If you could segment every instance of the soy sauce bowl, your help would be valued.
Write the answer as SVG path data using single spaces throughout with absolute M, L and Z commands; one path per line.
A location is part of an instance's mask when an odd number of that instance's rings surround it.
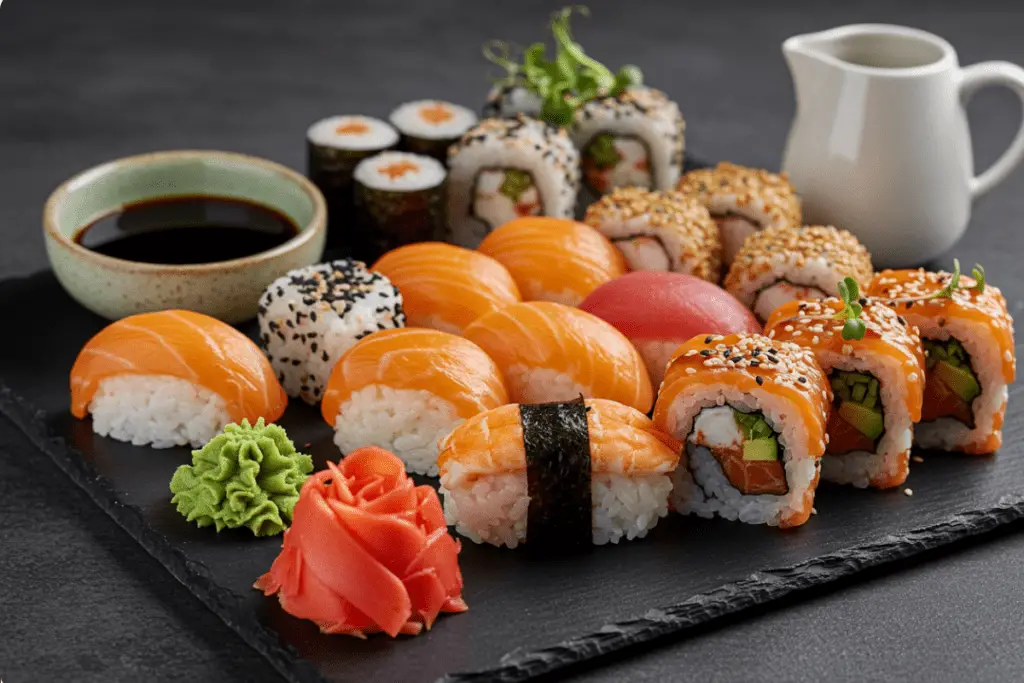
M 134 156 L 112 161 L 78 174 L 56 189 L 45 204 L 43 220 L 45 242 L 52 269 L 65 290 L 83 306 L 110 321 L 138 313 L 177 308 L 205 313 L 229 323 L 239 323 L 255 317 L 261 292 L 275 279 L 293 269 L 316 263 L 322 258 L 326 236 L 326 206 L 321 192 L 301 174 L 278 164 L 254 157 L 218 151 L 173 151 Z M 273 249 L 229 260 L 174 265 L 128 260 L 105 255 L 77 243 L 76 235 L 98 220 L 146 200 L 201 196 L 231 199 L 264 206 L 289 219 L 297 229 L 296 235 Z M 203 243 L 197 239 L 196 252 L 202 255 Z

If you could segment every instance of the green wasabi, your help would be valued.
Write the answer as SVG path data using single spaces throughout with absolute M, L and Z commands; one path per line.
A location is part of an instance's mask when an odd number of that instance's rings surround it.
M 267 426 L 261 417 L 254 426 L 244 419 L 241 424 L 231 424 L 201 449 L 192 451 L 192 465 L 182 465 L 177 469 L 170 482 L 171 502 L 187 520 L 196 522 L 199 527 L 215 525 L 218 532 L 225 528 L 247 527 L 257 536 L 272 536 L 282 532 L 288 525 L 302 485 L 313 469 L 311 457 L 297 452 L 283 428 L 272 424 Z

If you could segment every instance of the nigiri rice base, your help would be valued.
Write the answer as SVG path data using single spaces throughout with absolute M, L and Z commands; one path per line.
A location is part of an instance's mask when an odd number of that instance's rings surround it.
M 575 381 L 570 375 L 548 368 L 535 368 L 518 365 L 509 368 L 504 372 L 512 403 L 528 403 L 561 402 L 574 400 L 581 395 L 589 398 L 589 389 Z
M 687 459 L 680 463 L 673 476 L 672 505 L 678 512 L 709 518 L 716 516 L 748 523 L 778 526 L 781 519 L 804 509 L 804 493 L 813 484 L 820 462 L 795 446 L 806 442 L 807 427 L 799 420 L 783 417 L 792 412 L 792 404 L 765 391 L 758 391 L 756 396 L 725 386 L 693 386 L 677 398 L 672 406 L 667 426 L 671 434 L 686 442 Z M 784 495 L 762 494 L 745 495 L 731 485 L 715 457 L 707 447 L 697 445 L 689 439 L 696 416 L 705 408 L 724 405 L 755 411 L 760 410 L 768 423 L 775 431 L 784 453 L 784 465 L 789 491 Z
M 408 472 L 437 476 L 438 442 L 465 420 L 458 415 L 453 404 L 426 391 L 394 388 L 374 383 L 355 392 L 340 407 L 334 423 L 335 434 L 334 441 L 343 454 L 365 446 L 377 446 L 392 452 L 404 461 Z
M 515 548 L 526 539 L 529 501 L 526 471 L 479 477 L 469 487 L 447 490 L 442 480 L 441 492 L 444 498 L 444 507 L 447 523 L 455 526 L 459 533 L 475 542 Z M 668 498 L 672 485 L 669 475 L 659 474 L 632 478 L 619 474 L 600 473 L 593 475 L 591 487 L 593 543 L 599 545 L 644 537 L 668 511 Z
M 232 420 L 225 401 L 221 396 L 207 389 L 180 378 L 160 375 L 126 375 L 108 377 L 100 383 L 89 407 L 94 433 L 138 446 L 149 445 L 158 449 L 189 445 L 198 448 L 213 438 Z

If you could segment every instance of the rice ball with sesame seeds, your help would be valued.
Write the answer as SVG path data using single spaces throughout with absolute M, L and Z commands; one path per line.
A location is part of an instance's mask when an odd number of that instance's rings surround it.
M 280 382 L 289 396 L 297 396 L 311 405 L 319 402 L 334 365 L 340 357 L 360 339 L 379 330 L 405 327 L 402 295 L 386 276 L 367 269 L 364 263 L 349 259 L 341 259 L 291 271 L 273 282 L 260 298 L 258 313 L 261 342 Z

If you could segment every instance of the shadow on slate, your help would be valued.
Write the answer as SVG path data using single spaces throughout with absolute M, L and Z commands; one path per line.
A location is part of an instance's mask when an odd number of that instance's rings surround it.
M 289 679 L 296 681 L 400 680 L 405 681 L 517 681 L 680 631 L 887 563 L 982 533 L 1024 517 L 1024 398 L 1013 386 L 1003 450 L 998 457 L 972 457 L 925 452 L 906 485 L 915 493 L 866 491 L 822 485 L 816 503 L 818 513 L 804 527 L 786 532 L 772 528 L 670 515 L 646 539 L 593 550 L 573 559 L 544 561 L 525 553 L 464 542 L 460 558 L 469 613 L 441 618 L 430 632 L 414 639 L 322 637 L 311 623 L 295 620 L 250 586 L 275 558 L 281 539 L 255 539 L 245 531 L 217 533 L 190 525 L 170 506 L 168 484 L 176 466 L 190 461 L 188 449 L 148 450 L 94 436 L 89 423 L 76 421 L 68 414 L 68 374 L 79 348 L 106 323 L 71 301 L 50 272 L 0 283 L 0 319 L 36 321 L 44 310 L 46 324 L 18 325 L 18 337 L 9 332 L 0 340 L 0 378 L 7 389 L 0 396 L 0 410 L 175 576 Z M 315 409 L 293 401 L 281 423 L 299 448 L 312 453 L 318 466 L 337 456 L 329 429 Z

